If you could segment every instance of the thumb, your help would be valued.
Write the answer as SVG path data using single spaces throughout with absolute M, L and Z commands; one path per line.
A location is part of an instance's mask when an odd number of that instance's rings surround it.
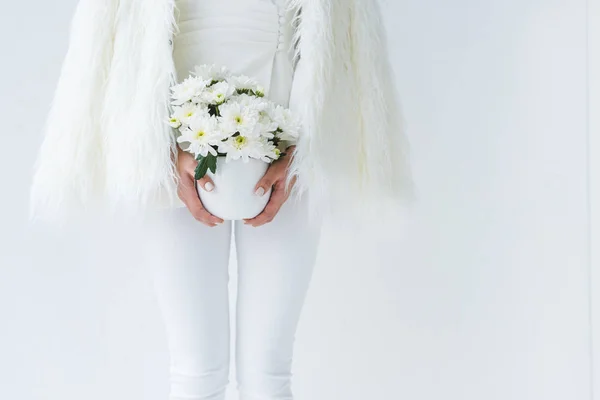
M 275 181 L 272 173 L 271 173 L 269 169 L 266 174 L 261 179 L 257 184 L 255 187 L 255 194 L 258 196 L 264 196 L 272 187 Z
M 198 181 L 198 185 L 204 189 L 205 191 L 210 192 L 214 190 L 215 186 L 213 180 L 207 175 L 206 175 L 199 180 Z

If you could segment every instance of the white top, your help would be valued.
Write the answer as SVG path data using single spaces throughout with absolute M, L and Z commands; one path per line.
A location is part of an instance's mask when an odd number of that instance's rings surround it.
M 293 13 L 285 8 L 284 0 L 176 0 L 176 19 L 178 26 L 173 42 L 173 55 L 178 81 L 185 79 L 197 64 L 214 64 L 226 67 L 236 74 L 244 74 L 257 80 L 265 89 L 267 97 L 280 104 L 288 106 L 294 73 L 293 58 Z

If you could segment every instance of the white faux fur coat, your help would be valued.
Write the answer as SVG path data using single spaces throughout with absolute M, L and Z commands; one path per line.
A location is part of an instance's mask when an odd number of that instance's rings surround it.
M 177 199 L 176 144 L 172 130 L 165 122 L 168 114 L 169 88 L 176 78 L 170 41 L 175 30 L 174 0 L 80 0 L 72 23 L 70 44 L 47 123 L 45 136 L 36 165 L 31 194 L 33 216 L 56 219 L 72 211 L 110 205 L 140 210 L 173 205 Z M 395 204 L 410 193 L 407 147 L 400 119 L 377 0 L 290 0 L 290 6 L 301 10 L 298 32 L 300 41 L 298 52 L 308 77 L 295 106 L 303 118 L 303 134 L 298 143 L 291 166 L 291 173 L 299 177 L 294 194 L 308 193 L 312 210 L 316 215 L 333 210 L 369 209 L 378 211 L 384 202 Z

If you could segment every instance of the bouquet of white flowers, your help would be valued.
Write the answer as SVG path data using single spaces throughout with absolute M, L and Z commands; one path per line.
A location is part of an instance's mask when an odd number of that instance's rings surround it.
M 246 76 L 233 75 L 225 68 L 212 65 L 203 65 L 195 68 L 194 72 L 182 82 L 172 87 L 171 103 L 173 111 L 168 122 L 178 133 L 177 141 L 183 150 L 192 153 L 198 162 L 195 174 L 196 181 L 209 174 L 215 183 L 216 190 L 209 192 L 198 189 L 198 193 L 206 209 L 213 214 L 224 219 L 238 219 L 255 217 L 266 206 L 270 191 L 260 198 L 253 193 L 255 185 L 264 174 L 269 164 L 283 155 L 283 145 L 295 142 L 300 132 L 300 120 L 293 115 L 290 110 L 265 98 L 264 89 L 253 79 Z
M 240 75 L 232 75 L 228 69 L 211 65 L 196 66 L 194 73 L 182 82 L 172 87 L 172 114 L 168 123 L 180 132 L 176 142 L 183 144 L 182 149 L 195 155 L 198 162 L 195 179 L 201 179 L 209 170 L 216 173 L 217 157 L 224 156 L 227 162 L 240 159 L 247 163 L 250 158 L 270 163 L 282 156 L 282 149 L 278 148 L 283 141 L 295 141 L 299 134 L 300 122 L 288 109 L 272 102 L 264 97 L 264 90 L 254 79 Z

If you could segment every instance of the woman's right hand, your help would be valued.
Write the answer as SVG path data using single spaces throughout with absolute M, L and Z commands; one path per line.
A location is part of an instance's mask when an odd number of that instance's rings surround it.
M 198 164 L 192 154 L 178 149 L 178 155 L 177 168 L 179 175 L 178 196 L 186 206 L 195 219 L 210 227 L 214 227 L 224 222 L 224 220 L 209 213 L 204 207 L 197 193 L 195 185 L 195 169 Z M 215 189 L 214 183 L 208 175 L 198 181 L 198 186 L 209 192 Z

